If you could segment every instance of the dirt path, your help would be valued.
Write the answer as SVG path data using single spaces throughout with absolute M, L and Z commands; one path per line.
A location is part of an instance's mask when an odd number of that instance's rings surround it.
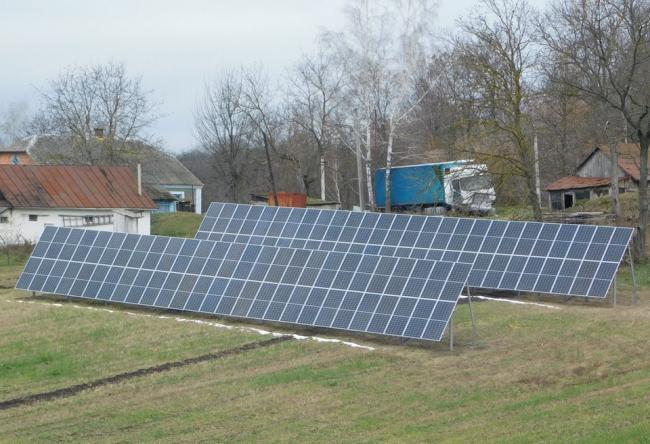
M 16 398 L 0 402 L 0 410 L 5 410 L 41 401 L 47 401 L 65 397 L 73 396 L 83 391 L 103 386 L 119 383 L 129 379 L 159 373 L 186 366 L 203 362 L 215 360 L 230 356 L 244 353 L 251 350 L 266 347 L 294 339 L 290 336 L 282 336 L 273 338 L 268 340 L 250 343 L 229 349 L 213 353 L 210 353 L 178 361 L 169 362 L 155 366 L 143 368 L 128 372 L 121 373 L 111 376 L 94 380 L 86 383 L 74 385 L 51 391 L 38 393 L 18 398 Z

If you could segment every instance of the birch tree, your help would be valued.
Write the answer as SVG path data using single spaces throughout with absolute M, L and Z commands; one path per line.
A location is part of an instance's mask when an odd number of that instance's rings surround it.
M 430 26 L 433 16 L 433 4 L 424 0 L 403 0 L 396 3 L 394 13 L 397 17 L 395 21 L 397 32 L 397 45 L 393 47 L 391 56 L 393 63 L 387 67 L 385 77 L 388 83 L 387 126 L 388 138 L 386 147 L 385 190 L 385 212 L 391 212 L 392 206 L 392 183 L 391 170 L 393 161 L 394 143 L 398 130 L 412 115 L 414 110 L 425 97 L 429 94 L 430 90 L 418 91 L 415 87 L 418 67 L 426 63 L 426 54 L 425 50 L 430 33 Z
M 374 125 L 376 121 L 375 117 L 385 71 L 382 66 L 387 58 L 387 43 L 390 39 L 389 18 L 385 3 L 366 0 L 355 0 L 345 11 L 347 22 L 345 29 L 341 32 L 328 32 L 323 35 L 323 41 L 335 55 L 345 71 L 347 79 L 347 87 L 344 93 L 347 98 L 347 116 L 353 116 L 356 109 L 360 126 L 366 136 L 362 138 L 365 178 L 368 204 L 371 210 L 375 210 L 375 201 L 372 170 L 373 170 Z M 349 126 L 355 125 L 349 121 Z
M 344 67 L 348 80 L 345 96 L 348 100 L 348 115 L 353 116 L 355 109 L 358 114 L 359 125 L 364 129 L 365 137 L 362 137 L 365 177 L 368 201 L 371 209 L 375 210 L 375 191 L 373 187 L 374 150 L 380 148 L 385 151 L 388 171 L 392 165 L 393 148 L 398 129 L 410 112 L 414 97 L 413 74 L 420 63 L 425 63 L 422 50 L 425 42 L 430 36 L 429 27 L 433 19 L 434 2 L 426 0 L 404 0 L 388 2 L 357 0 L 346 11 L 347 25 L 343 32 L 326 34 L 326 40 L 332 45 Z M 386 130 L 387 140 L 379 141 L 378 129 L 380 118 Z M 390 211 L 390 195 L 388 195 L 386 210 Z M 390 172 L 386 182 L 390 189 Z

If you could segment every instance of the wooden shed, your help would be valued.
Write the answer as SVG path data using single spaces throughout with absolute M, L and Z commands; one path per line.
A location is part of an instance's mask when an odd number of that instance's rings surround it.
M 611 166 L 610 149 L 606 146 L 597 146 L 577 168 L 575 175 L 562 177 L 547 185 L 546 189 L 549 193 L 549 204 L 551 209 L 560 210 L 570 208 L 579 200 L 586 200 L 593 199 L 610 194 L 611 184 L 611 176 L 610 172 Z M 618 159 L 619 193 L 637 190 L 639 185 L 639 156 L 640 149 L 638 144 L 622 143 L 617 145 Z

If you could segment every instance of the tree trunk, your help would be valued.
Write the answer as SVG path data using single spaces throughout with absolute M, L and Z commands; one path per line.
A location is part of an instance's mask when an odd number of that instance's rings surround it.
M 326 199 L 325 176 L 325 158 L 324 153 L 325 152 L 321 151 L 320 156 L 320 192 L 321 200 L 325 201 Z
M 533 143 L 534 149 L 535 183 L 535 191 L 538 201 L 538 205 L 541 209 L 541 194 L 540 171 L 540 167 L 538 147 L 538 139 L 536 134 L 535 134 Z
M 537 191 L 536 183 L 535 160 L 534 149 L 524 141 L 527 146 L 523 147 L 524 151 L 524 163 L 526 171 L 526 178 L 527 198 L 529 205 L 532 210 L 534 219 L 538 221 L 542 221 L 542 215 L 539 198 Z
M 278 204 L 277 197 L 277 193 L 271 160 L 269 147 L 267 137 L 265 132 L 262 132 L 263 139 L 268 168 L 269 173 L 269 177 L 272 191 L 273 199 L 272 204 L 269 200 L 269 204 L 277 206 Z
M 647 195 L 648 188 L 647 184 L 648 176 L 648 149 L 650 142 L 650 132 L 646 133 L 639 131 L 640 152 L 639 179 L 639 220 L 638 231 L 636 241 L 636 252 L 639 259 L 646 259 L 646 239 L 648 219 L 648 199 Z
M 533 213 L 534 220 L 538 221 L 542 221 L 542 214 L 537 193 L 535 187 L 535 180 L 534 176 L 530 175 L 526 178 L 528 191 L 528 201 Z
M 363 180 L 363 171 L 361 147 L 361 137 L 358 119 L 356 115 L 356 109 L 355 112 L 355 141 L 356 155 L 358 191 L 359 206 L 361 211 L 365 211 L 366 209 L 365 201 L 364 197 Z
M 387 149 L 386 156 L 385 183 L 385 212 L 390 213 L 392 209 L 392 183 L 391 172 L 392 162 L 393 140 L 393 128 L 392 115 L 389 120 L 389 132 Z
M 535 148 L 531 146 L 528 140 L 525 136 L 520 136 L 515 141 L 518 145 L 520 159 L 525 170 L 525 182 L 528 203 L 533 213 L 534 220 L 542 221 L 542 215 L 539 197 L 537 191 Z
M 339 179 L 339 167 L 338 150 L 335 150 L 334 154 L 333 167 L 334 179 L 333 184 L 334 182 L 334 188 L 336 196 L 337 202 L 341 203 L 341 196 L 338 177 Z
M 370 120 L 368 121 L 366 132 L 366 146 L 367 144 L 365 164 L 366 174 L 367 189 L 370 209 L 375 212 L 376 209 L 373 187 L 372 166 L 372 151 L 371 126 L 372 124 Z

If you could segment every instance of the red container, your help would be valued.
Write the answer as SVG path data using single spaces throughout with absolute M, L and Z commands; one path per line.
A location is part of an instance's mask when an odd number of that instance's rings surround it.
M 305 208 L 307 203 L 307 194 L 302 193 L 277 192 L 277 205 L 272 192 L 269 195 L 269 205 L 274 206 L 290 207 L 294 207 Z

